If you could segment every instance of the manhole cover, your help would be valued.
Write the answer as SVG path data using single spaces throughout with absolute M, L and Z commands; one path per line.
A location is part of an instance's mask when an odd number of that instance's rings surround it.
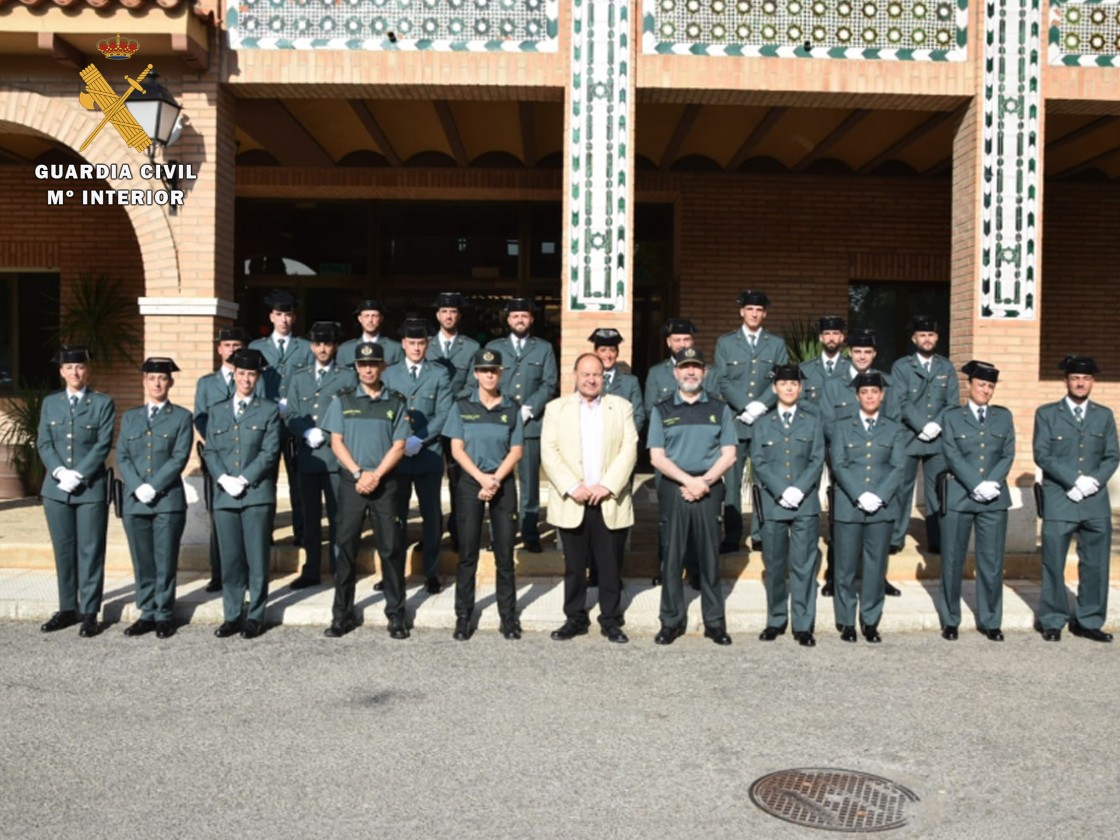
M 864 773 L 837 769 L 812 768 L 779 771 L 756 780 L 748 791 L 752 802 L 762 810 L 780 819 L 807 827 L 855 833 L 882 831 L 902 827 L 907 823 L 906 809 L 909 804 L 918 801 L 918 796 L 907 788 L 884 778 Z

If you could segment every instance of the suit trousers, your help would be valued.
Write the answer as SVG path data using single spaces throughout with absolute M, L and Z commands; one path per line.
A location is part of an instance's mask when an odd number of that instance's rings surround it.
M 819 515 L 810 515 L 782 521 L 768 519 L 762 524 L 763 560 L 766 573 L 765 582 L 767 597 L 767 627 L 786 627 L 791 611 L 793 632 L 813 632 L 816 612 L 816 578 L 820 563 L 819 540 Z M 792 596 L 792 611 L 789 605 Z
M 593 562 L 598 572 L 599 623 L 602 628 L 621 627 L 624 622 L 621 607 L 621 560 L 619 534 L 625 535 L 627 529 L 610 530 L 605 524 L 600 506 L 585 506 L 582 524 L 575 528 L 561 528 L 565 564 L 564 581 L 564 613 L 568 619 L 586 626 L 589 622 L 586 604 L 587 584 L 587 569 Z
M 976 573 L 976 593 L 977 599 L 975 617 L 978 626 L 985 629 L 999 629 L 1002 624 L 1002 593 L 1004 566 L 1004 555 L 1008 518 L 1007 510 L 991 510 L 976 512 L 950 511 L 941 517 L 941 567 L 939 595 L 937 605 L 941 626 L 959 626 L 961 622 L 961 587 L 963 568 L 967 555 L 970 533 L 975 531 Z
M 941 537 L 936 495 L 936 476 L 947 467 L 944 458 L 941 454 L 908 456 L 901 485 L 895 500 L 895 519 L 889 545 L 903 545 L 909 524 L 919 463 L 923 472 L 924 515 L 926 535 L 926 546 L 933 553 L 939 553 Z
M 220 546 L 217 533 L 217 529 L 214 520 L 212 511 L 209 515 L 210 536 L 209 539 L 209 562 L 211 579 L 219 583 L 221 582 L 222 574 Z
M 75 610 L 84 615 L 96 615 L 101 607 L 104 584 L 104 571 L 108 514 L 108 503 L 71 504 L 44 498 L 43 505 L 55 558 L 60 611 Z
M 171 621 L 173 617 L 177 578 L 177 569 L 182 535 L 186 524 L 186 511 L 178 511 L 145 515 L 125 515 L 123 519 L 135 576 L 136 602 L 141 612 L 141 619 L 151 621 Z
M 459 480 L 464 473 L 462 468 L 454 459 L 451 454 L 451 439 L 446 437 L 441 437 L 441 441 L 447 473 L 450 502 L 450 514 L 448 522 L 448 528 L 449 536 L 453 545 L 458 543 L 458 526 L 456 513 L 457 507 L 457 488 Z
M 318 578 L 321 574 L 323 500 L 325 499 L 328 524 L 329 550 L 332 570 L 337 556 L 337 520 L 338 494 L 340 479 L 337 471 L 329 472 L 299 472 L 300 500 L 302 505 L 303 537 L 302 543 L 305 555 L 305 573 Z
M 473 477 L 463 471 L 459 479 L 456 490 L 458 496 L 456 510 L 460 550 L 457 571 L 455 597 L 455 611 L 458 618 L 471 618 L 475 605 L 476 580 L 481 541 L 482 527 L 485 510 L 489 507 L 496 571 L 496 600 L 501 618 L 505 620 L 517 618 L 514 549 L 518 515 L 518 503 L 516 485 L 512 475 L 506 477 L 497 493 L 489 502 L 477 498 L 481 487 Z
M 335 591 L 332 613 L 334 622 L 340 624 L 353 620 L 356 582 L 357 553 L 367 512 L 372 520 L 375 544 L 381 562 L 386 617 L 405 616 L 405 602 L 404 518 L 399 509 L 396 479 L 393 475 L 383 478 L 374 492 L 368 495 L 359 494 L 353 479 L 342 475 L 340 484 L 337 533 L 338 551 L 334 569 Z
M 275 504 L 265 504 L 236 509 L 220 509 L 214 511 L 214 523 L 219 537 L 222 562 L 222 583 L 224 620 L 230 622 L 240 621 L 247 588 L 249 593 L 248 619 L 263 623 L 269 590 L 270 541 L 275 513 Z
M 406 521 L 414 486 L 422 521 L 423 564 L 425 578 L 439 577 L 439 549 L 443 529 L 441 495 L 443 472 L 409 473 L 399 470 L 395 472 L 398 494 L 398 509 L 402 511 Z
M 687 620 L 687 605 L 684 598 L 682 576 L 683 558 L 690 553 L 695 555 L 698 565 L 703 621 L 706 626 L 720 626 L 725 624 L 724 596 L 719 576 L 720 517 L 724 501 L 724 487 L 721 481 L 712 486 L 708 495 L 695 502 L 684 501 L 679 483 L 663 478 L 658 487 L 660 513 L 659 524 L 665 536 L 665 555 L 663 560 L 660 608 L 660 621 L 663 626 L 683 627 Z
M 539 490 L 541 467 L 541 443 L 539 437 L 534 438 L 524 437 L 523 454 L 518 464 L 518 477 L 520 497 L 520 530 L 522 540 L 539 540 L 539 520 L 540 498 Z
M 858 523 L 835 521 L 834 526 L 836 567 L 834 571 L 834 603 L 836 622 L 843 626 L 855 626 L 857 599 L 857 579 L 859 579 L 858 602 L 861 625 L 877 625 L 881 617 L 885 595 L 885 575 L 889 554 L 889 543 L 893 523 L 889 521 L 866 523 Z
M 1111 519 L 1102 518 L 1076 522 L 1044 520 L 1042 527 L 1042 588 L 1038 619 L 1043 629 L 1060 629 L 1069 619 L 1069 606 L 1064 574 L 1065 562 L 1072 537 L 1076 534 L 1079 582 L 1074 616 L 1079 624 L 1087 629 L 1101 629 L 1106 618 L 1109 587 L 1110 549 L 1112 529 Z

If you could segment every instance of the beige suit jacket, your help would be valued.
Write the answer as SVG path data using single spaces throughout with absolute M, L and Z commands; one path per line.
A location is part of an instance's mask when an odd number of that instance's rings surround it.
M 580 396 L 576 393 L 553 400 L 548 404 L 544 416 L 541 438 L 541 462 L 550 484 L 547 520 L 559 528 L 576 528 L 583 522 L 585 507 L 565 494 L 583 481 L 579 404 Z M 605 393 L 601 398 L 603 468 L 600 483 L 612 491 L 612 496 L 600 504 L 605 524 L 612 530 L 633 525 L 633 509 L 631 495 L 631 478 L 637 458 L 637 435 L 633 420 L 633 408 L 627 399 Z

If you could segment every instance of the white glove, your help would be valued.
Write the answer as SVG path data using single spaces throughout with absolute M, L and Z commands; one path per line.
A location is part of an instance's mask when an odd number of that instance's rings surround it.
M 918 435 L 919 439 L 925 442 L 930 442 L 934 440 L 941 434 L 942 428 L 938 423 L 930 421 L 926 424 Z
M 282 418 L 286 415 L 287 407 L 287 402 L 288 402 L 286 398 L 283 398 L 278 401 L 278 408 L 280 417 Z
M 55 470 L 53 476 L 59 483 L 60 489 L 67 493 L 72 493 L 80 486 L 82 475 L 76 471 L 60 467 Z
M 308 446 L 315 450 L 320 447 L 325 443 L 326 437 L 322 429 L 313 426 L 305 431 L 303 437 Z
M 230 476 L 228 474 L 224 474 L 218 478 L 218 483 L 227 494 L 234 498 L 238 497 L 244 493 L 248 483 L 243 478 Z
M 408 458 L 415 455 L 422 449 L 422 440 L 415 436 L 410 436 L 406 439 L 405 454 Z
M 155 498 L 157 494 L 156 491 L 150 484 L 145 483 L 134 489 L 133 494 L 137 500 L 144 504 L 150 504 Z
M 857 498 L 857 506 L 865 512 L 870 514 L 874 512 L 884 505 L 881 498 L 874 494 L 869 492 L 864 492 Z
M 998 498 L 1000 494 L 1000 485 L 997 481 L 981 481 L 973 490 L 972 495 L 975 500 L 982 502 L 986 502 L 994 500 Z
M 750 413 L 753 417 L 756 420 L 764 415 L 768 410 L 765 404 L 757 400 L 749 403 L 745 408 L 745 412 Z
M 1065 493 L 1069 499 L 1076 503 L 1081 502 L 1084 498 L 1084 494 L 1075 486 Z
M 521 416 L 523 423 L 528 422 L 533 419 L 534 415 L 532 407 L 524 404 L 520 409 Z
M 782 506 L 791 509 L 795 509 L 800 506 L 804 498 L 804 494 L 801 490 L 794 486 L 789 486 L 781 495 L 779 502 Z
M 737 420 L 747 425 L 752 425 L 755 419 L 754 415 L 749 410 L 745 409 L 739 414 L 735 416 Z
M 1093 477 L 1085 475 L 1080 475 L 1075 482 L 1075 487 L 1081 492 L 1084 497 L 1088 497 L 1093 495 L 1100 490 L 1100 483 Z

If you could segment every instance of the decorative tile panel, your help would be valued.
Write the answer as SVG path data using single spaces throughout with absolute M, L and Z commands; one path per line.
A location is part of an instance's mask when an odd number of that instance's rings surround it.
M 228 0 L 226 18 L 232 49 L 297 49 L 506 52 L 555 52 L 558 47 L 557 0 Z
M 1120 0 L 1051 0 L 1049 10 L 1049 39 L 1048 60 L 1051 65 L 1084 66 L 1120 66 Z
M 982 211 L 980 314 L 984 318 L 1034 320 L 1036 309 L 1038 187 L 1040 170 L 1039 125 L 1040 91 L 1040 35 L 1042 24 L 1040 0 L 987 0 L 985 14 Z
M 630 104 L 630 0 L 572 0 L 572 41 L 569 142 L 570 155 L 569 236 L 569 309 L 626 311 L 628 189 Z
M 904 60 L 921 61 L 962 61 L 966 57 L 968 0 L 644 0 L 643 52 L 659 54 Z

